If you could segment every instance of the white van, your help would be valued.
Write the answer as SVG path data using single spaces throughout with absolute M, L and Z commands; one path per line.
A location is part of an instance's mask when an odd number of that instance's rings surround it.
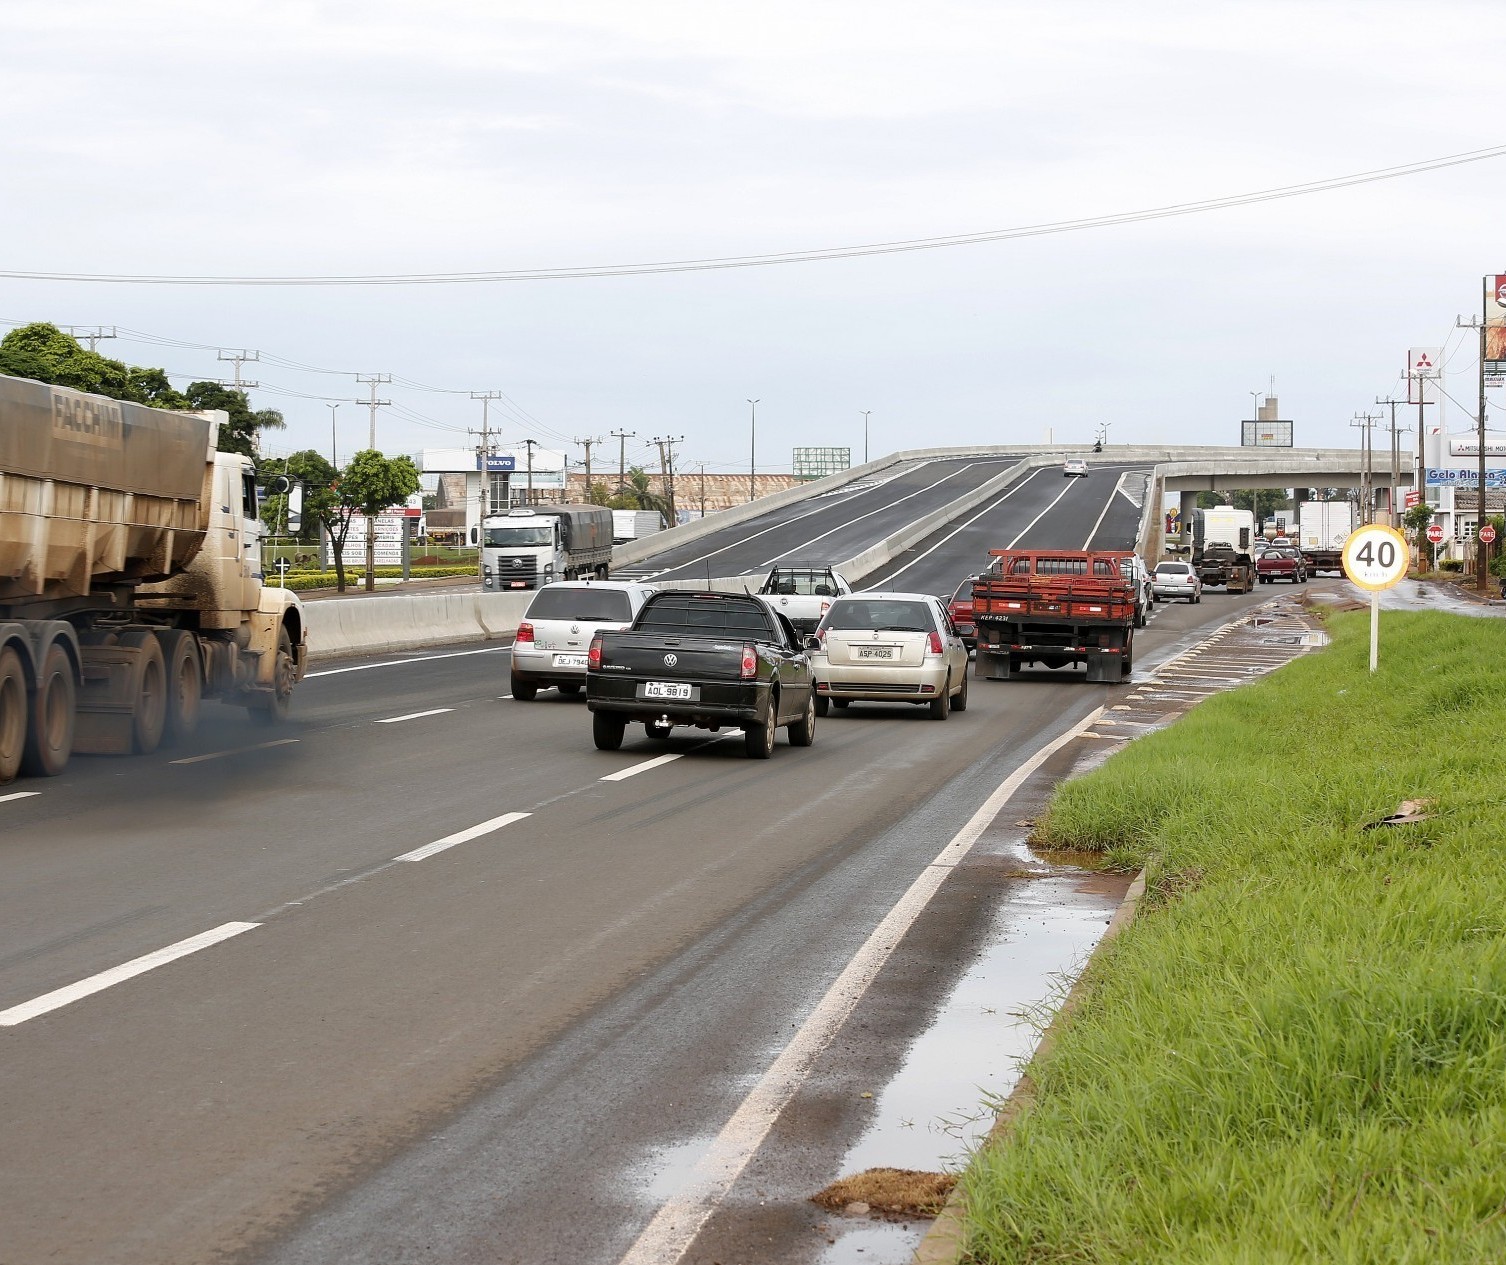
M 539 688 L 557 687 L 563 695 L 577 694 L 586 682 L 588 649 L 594 633 L 602 629 L 620 629 L 629 626 L 654 588 L 643 584 L 608 581 L 574 581 L 545 584 L 538 590 L 519 625 L 511 651 L 511 696 L 518 701 L 533 701 Z

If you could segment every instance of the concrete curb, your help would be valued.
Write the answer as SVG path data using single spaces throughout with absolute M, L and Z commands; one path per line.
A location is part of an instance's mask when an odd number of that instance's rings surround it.
M 304 611 L 313 662 L 351 654 L 419 649 L 468 639 L 493 640 L 514 632 L 533 594 L 435 593 L 390 596 L 381 601 L 357 599 L 332 599 L 305 605 Z
M 1105 932 L 1046 1029 L 1031 1056 L 1031 1063 L 1049 1055 L 1065 1023 L 1082 1003 L 1082 981 L 1093 960 L 1135 917 L 1146 887 L 1146 873 L 1142 868 L 1117 908 Z M 912 1257 L 914 1265 L 963 1265 L 965 1244 L 965 1212 L 961 1190 L 958 1185 Z M 980 1149 L 992 1148 L 1005 1142 L 1017 1118 L 1035 1099 L 1037 1086 L 1026 1069 L 996 1115 L 995 1122 Z

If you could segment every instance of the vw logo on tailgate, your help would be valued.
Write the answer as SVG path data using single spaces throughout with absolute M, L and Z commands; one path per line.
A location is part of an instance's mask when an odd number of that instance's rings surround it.
M 663 658 L 663 662 L 665 666 L 670 667 L 676 666 L 678 659 L 677 655 L 673 653 L 666 653 Z

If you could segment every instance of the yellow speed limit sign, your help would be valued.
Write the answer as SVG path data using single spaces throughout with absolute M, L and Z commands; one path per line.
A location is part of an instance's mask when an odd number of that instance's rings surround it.
M 1409 563 L 1408 549 L 1404 537 L 1394 528 L 1381 525 L 1367 525 L 1348 535 L 1342 551 L 1342 563 L 1345 574 L 1355 585 L 1374 592 L 1392 587 L 1405 577 Z

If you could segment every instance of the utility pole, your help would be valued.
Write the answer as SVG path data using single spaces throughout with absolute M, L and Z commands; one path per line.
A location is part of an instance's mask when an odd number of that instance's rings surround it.
M 491 400 L 502 398 L 503 393 L 499 391 L 476 392 L 472 391 L 469 398 L 482 400 L 483 406 L 483 424 L 480 434 L 479 464 L 481 469 L 481 488 L 479 502 L 480 518 L 483 522 L 488 510 L 492 477 L 489 461 L 491 454 L 491 444 L 489 426 L 489 404 Z
M 700 510 L 703 520 L 706 514 L 706 483 L 705 462 L 700 462 Z
M 356 379 L 359 383 L 370 384 L 370 399 L 362 402 L 367 404 L 370 411 L 369 438 L 368 449 L 376 450 L 376 412 L 379 407 L 390 406 L 391 400 L 378 400 L 376 389 L 379 384 L 387 384 L 393 380 L 390 374 L 357 375 Z
M 370 397 L 367 402 L 370 412 L 368 449 L 376 450 L 376 414 L 378 407 L 390 405 L 391 401 L 377 399 L 377 385 L 392 382 L 391 374 L 357 375 L 356 381 L 370 385 Z M 366 526 L 366 569 L 365 586 L 367 593 L 375 590 L 375 516 L 368 514 L 365 518 Z
M 864 419 L 864 440 L 863 459 L 865 465 L 869 460 L 869 419 L 871 410 L 860 410 Z
M 89 344 L 89 349 L 91 353 L 95 351 L 97 341 L 104 339 L 114 339 L 118 337 L 117 328 L 113 326 L 106 328 L 101 326 L 87 327 L 66 325 L 58 327 L 71 335 L 75 340 L 81 342 L 87 340 Z
M 259 386 L 258 382 L 241 380 L 241 365 L 246 362 L 259 362 L 259 351 L 217 349 L 217 359 L 221 361 L 233 362 L 233 380 L 231 384 L 236 390 L 242 391 Z
M 760 399 L 748 399 L 747 401 L 750 405 L 750 466 L 749 503 L 756 499 L 755 481 L 756 473 L 756 406 Z
M 663 438 L 656 437 L 653 441 L 660 449 L 660 461 L 661 485 L 668 504 L 668 527 L 678 526 L 677 510 L 674 483 L 673 444 L 684 440 L 684 436 L 675 437 L 671 436 Z
M 1479 379 L 1477 405 L 1478 479 L 1476 529 L 1476 587 L 1482 595 L 1487 589 L 1488 546 L 1479 538 L 1479 528 L 1486 523 L 1486 361 L 1491 278 L 1487 277 L 1483 283 L 1482 317 L 1465 322 L 1461 319 L 1455 322 L 1458 327 L 1477 329 L 1479 341 Z
M 1396 408 L 1398 404 L 1404 404 L 1408 401 L 1377 397 L 1375 403 L 1379 405 L 1388 405 L 1390 410 L 1390 432 L 1391 478 L 1388 499 L 1388 508 L 1391 527 L 1399 527 L 1399 518 L 1396 505 L 1397 488 L 1400 474 L 1399 463 L 1398 429 L 1396 422 Z
M 605 441 L 598 437 L 592 437 L 583 439 L 577 438 L 572 441 L 582 446 L 585 453 L 584 469 L 585 487 L 585 500 L 589 501 L 591 493 L 591 449 L 594 445 Z
M 617 496 L 624 495 L 626 489 L 625 478 L 625 439 L 629 437 L 636 437 L 636 432 L 625 432 L 611 431 L 611 436 L 619 439 L 619 476 L 617 490 Z
M 534 503 L 533 474 L 532 456 L 533 450 L 538 442 L 532 439 L 526 439 L 522 441 L 527 447 L 527 502 L 531 507 Z
M 1382 419 L 1381 415 L 1373 415 L 1356 413 L 1350 427 L 1363 427 L 1362 441 L 1363 463 L 1361 490 L 1361 525 L 1367 525 L 1373 521 L 1373 482 L 1371 429 L 1374 424 Z

